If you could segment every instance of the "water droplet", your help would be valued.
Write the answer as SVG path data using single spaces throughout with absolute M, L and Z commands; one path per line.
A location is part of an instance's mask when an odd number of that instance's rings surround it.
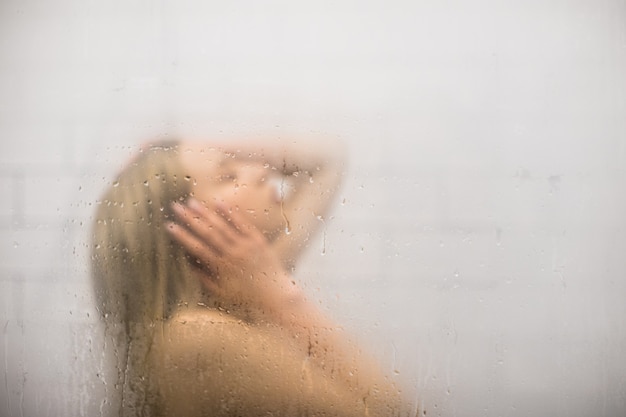
M 190 181 L 191 179 L 192 178 L 188 175 L 187 175 L 184 177 L 185 181 Z
M 119 181 L 115 181 L 112 185 L 114 186 L 112 187 L 118 187 L 119 185 Z
M 146 179 L 143 183 L 144 186 L 149 186 L 149 181 L 147 180 Z

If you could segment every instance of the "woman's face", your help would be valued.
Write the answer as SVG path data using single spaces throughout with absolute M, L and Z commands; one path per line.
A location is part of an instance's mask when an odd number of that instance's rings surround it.
M 260 161 L 252 159 L 245 161 L 225 155 L 221 152 L 196 144 L 186 144 L 181 155 L 183 163 L 193 182 L 193 194 L 196 199 L 210 207 L 212 203 L 219 202 L 225 203 L 229 209 L 236 210 L 246 215 L 252 224 L 262 231 L 271 235 L 284 227 L 284 221 L 281 210 L 280 175 Z

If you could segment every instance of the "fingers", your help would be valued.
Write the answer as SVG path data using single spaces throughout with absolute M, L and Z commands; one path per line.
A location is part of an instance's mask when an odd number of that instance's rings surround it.
M 266 237 L 248 221 L 243 213 L 233 210 L 229 210 L 222 204 L 216 203 L 214 207 L 208 207 L 191 198 L 186 206 L 176 202 L 171 206 L 179 222 L 174 230 L 178 232 L 182 229 L 187 232 L 184 236 L 188 241 L 194 244 L 200 243 L 212 249 L 214 256 L 236 256 L 251 245 L 255 246 L 265 241 Z M 189 237 L 194 237 L 193 242 Z M 181 233 L 175 236 L 183 236 Z
M 221 233 L 223 237 L 232 242 L 242 237 L 254 236 L 256 237 L 263 236 L 242 212 L 237 210 L 229 209 L 224 203 L 218 202 L 212 203 L 210 207 L 191 198 L 186 206 L 197 218 L 202 218 Z M 181 215 L 185 210 L 178 210 Z
M 230 226 L 236 230 L 241 234 L 245 236 L 248 236 L 253 233 L 256 229 L 245 216 L 244 214 L 237 210 L 229 210 L 222 204 L 218 204 L 217 207 L 218 212 L 220 213 Z
M 238 234 L 247 238 L 251 239 L 257 243 L 265 240 L 266 238 L 256 226 L 254 226 L 242 211 L 229 209 L 223 204 L 217 202 L 216 207 L 217 212 L 226 220 L 226 224 L 237 230 Z
M 246 223 L 239 213 L 231 210 L 227 210 L 223 203 L 216 202 L 214 206 L 215 210 L 213 210 L 194 199 L 190 199 L 188 205 L 193 211 L 199 215 L 209 218 L 218 226 L 223 233 L 227 233 L 229 237 L 233 238 L 237 237 L 235 233 L 245 234 L 244 228 L 240 227 Z M 232 216 L 234 212 L 236 216 Z
M 236 238 L 236 231 L 232 230 L 221 216 L 213 211 L 203 207 L 201 210 L 199 203 L 184 206 L 176 202 L 173 206 L 173 210 L 177 218 L 184 223 L 189 230 L 203 240 L 217 249 L 222 252 L 231 245 L 232 245 Z
M 236 210 L 228 209 L 224 203 L 217 201 L 213 203 L 211 209 L 194 199 L 189 199 L 188 206 L 198 213 L 213 214 L 219 215 L 213 218 L 215 221 L 219 222 L 220 225 L 233 230 L 240 234 L 245 235 L 250 226 L 248 221 Z
M 207 264 L 215 263 L 218 255 L 213 250 L 194 234 L 185 228 L 175 223 L 168 223 L 166 229 L 189 253 Z

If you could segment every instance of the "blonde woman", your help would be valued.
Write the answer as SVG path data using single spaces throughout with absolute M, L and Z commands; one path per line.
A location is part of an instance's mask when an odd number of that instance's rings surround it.
M 95 293 L 107 327 L 107 337 L 115 339 L 118 374 L 116 384 L 122 396 L 116 414 L 138 416 L 245 416 L 272 415 L 297 416 L 386 416 L 403 414 L 399 390 L 353 342 L 307 298 L 289 274 L 330 206 L 340 184 L 343 153 L 331 145 L 300 146 L 293 142 L 278 143 L 229 141 L 222 143 L 196 142 L 165 142 L 149 146 L 123 170 L 98 203 L 94 224 L 93 269 Z

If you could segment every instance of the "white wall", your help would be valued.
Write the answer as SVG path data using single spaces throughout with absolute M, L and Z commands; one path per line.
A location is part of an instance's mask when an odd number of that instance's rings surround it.
M 432 416 L 626 416 L 626 297 L 625 262 L 626 164 L 626 3 L 622 1 L 474 1 L 300 2 L 6 1 L 0 4 L 0 324 L 2 328 L 0 410 L 2 416 L 91 416 L 109 410 L 102 402 L 108 389 L 99 328 L 93 313 L 88 272 L 88 231 L 93 202 L 117 169 L 142 141 L 156 134 L 216 136 L 222 133 L 311 129 L 343 137 L 350 144 L 351 158 L 341 202 L 327 223 L 324 255 L 322 237 L 313 244 L 297 278 L 407 382 L 407 393 Z

